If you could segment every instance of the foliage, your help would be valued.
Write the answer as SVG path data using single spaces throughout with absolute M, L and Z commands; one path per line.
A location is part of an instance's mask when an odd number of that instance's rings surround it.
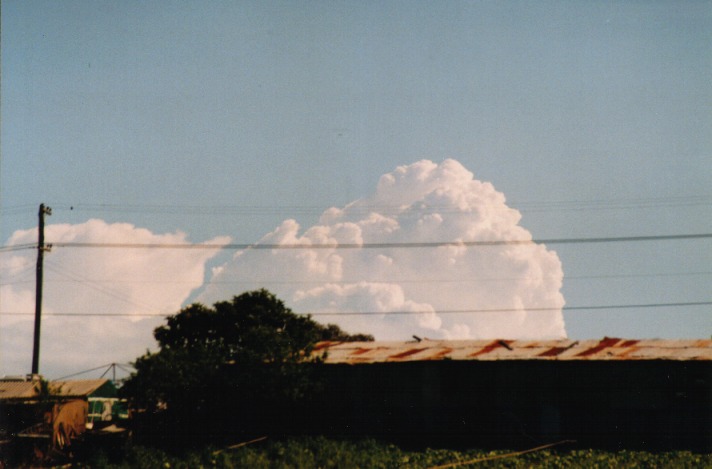
M 508 468 L 609 468 L 685 468 L 712 467 L 712 455 L 679 451 L 663 453 L 653 453 L 638 451 L 627 451 L 611 452 L 588 449 L 561 451 L 547 450 L 515 456 L 503 457 L 511 452 L 500 450 L 495 451 L 475 450 L 459 451 L 440 449 L 429 449 L 421 451 L 406 451 L 394 445 L 379 443 L 373 440 L 353 441 L 332 440 L 321 437 L 313 437 L 260 443 L 233 450 L 218 450 L 207 448 L 178 456 L 169 454 L 160 450 L 135 447 L 127 451 L 123 460 L 111 464 L 105 459 L 97 458 L 89 462 L 89 467 L 156 469 L 177 468 L 239 468 L 246 467 L 258 469 L 287 468 L 426 468 L 500 456 L 500 458 L 456 467 L 469 468 L 503 467 Z
M 319 341 L 330 341 L 351 342 L 362 341 L 366 342 L 370 341 L 374 341 L 374 337 L 372 335 L 359 333 L 355 334 L 350 334 L 340 329 L 338 325 L 331 324 L 323 325 L 317 324 L 317 334 Z
M 52 402 L 59 395 L 61 391 L 61 387 L 53 387 L 49 381 L 45 379 L 40 377 L 34 384 L 38 399 L 41 404 L 45 405 Z
M 310 376 L 311 367 L 299 366 L 307 362 L 318 362 L 320 357 L 310 357 L 314 346 L 320 340 L 374 340 L 371 336 L 348 334 L 335 325 L 322 325 L 305 316 L 295 314 L 266 289 L 236 295 L 232 300 L 215 303 L 212 308 L 199 304 L 194 304 L 167 318 L 166 324 L 153 331 L 160 351 L 139 356 L 134 365 L 136 370 L 121 390 L 137 406 L 150 412 L 167 408 L 166 425 L 180 424 L 186 433 L 208 435 L 200 430 L 201 425 L 215 433 L 229 433 L 235 430 L 233 420 L 239 418 L 243 429 L 251 425 L 254 432 L 263 430 L 254 425 L 277 415 L 284 415 L 288 407 L 318 390 L 318 384 Z

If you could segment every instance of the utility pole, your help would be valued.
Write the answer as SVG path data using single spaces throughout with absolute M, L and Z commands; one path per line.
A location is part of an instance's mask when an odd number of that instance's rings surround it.
M 36 292 L 35 315 L 33 351 L 32 366 L 32 374 L 35 375 L 39 374 L 40 327 L 41 323 L 42 299 L 43 275 L 43 264 L 44 252 L 51 250 L 51 245 L 45 246 L 44 237 L 44 219 L 45 215 L 51 215 L 52 212 L 50 207 L 46 207 L 43 203 L 39 205 L 38 245 L 38 252 L 36 270 Z

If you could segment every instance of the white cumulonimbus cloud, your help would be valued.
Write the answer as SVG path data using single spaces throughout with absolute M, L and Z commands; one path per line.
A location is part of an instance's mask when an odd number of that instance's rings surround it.
M 350 332 L 370 333 L 380 340 L 405 340 L 414 335 L 436 338 L 561 338 L 566 336 L 562 310 L 565 302 L 561 290 L 564 272 L 557 254 L 538 243 L 466 245 L 477 241 L 532 241 L 531 233 L 519 225 L 521 214 L 506 204 L 505 197 L 489 183 L 480 181 L 457 161 L 450 159 L 438 164 L 425 160 L 401 167 L 381 177 L 374 194 L 343 207 L 326 209 L 317 224 L 303 231 L 295 220 L 286 220 L 252 247 L 236 253 L 231 260 L 213 270 L 211 280 L 199 297 L 200 301 L 210 304 L 249 289 L 268 288 L 298 313 L 313 313 L 316 320 L 338 324 Z M 462 243 L 433 247 L 432 243 Z
M 43 316 L 41 326 L 40 372 L 49 370 L 50 377 L 85 370 L 105 363 L 132 361 L 156 343 L 152 337 L 153 329 L 165 320 L 160 316 L 145 316 L 145 314 L 174 314 L 195 289 L 204 283 L 205 263 L 230 241 L 228 237 L 218 237 L 206 243 L 217 247 L 206 249 L 107 248 L 54 247 L 44 258 Z M 36 249 L 5 251 L 0 256 L 0 336 L 1 374 L 21 374 L 29 372 L 31 367 L 34 317 Z M 81 224 L 49 224 L 45 230 L 45 241 L 59 245 L 64 243 L 133 244 L 189 244 L 184 233 L 155 234 L 127 223 L 109 223 L 94 219 Z M 7 246 L 36 243 L 37 228 L 14 232 Z
M 46 226 L 45 241 L 59 245 L 46 255 L 40 371 L 50 370 L 50 379 L 116 361 L 131 361 L 155 345 L 151 331 L 165 320 L 161 316 L 145 317 L 141 313 L 173 314 L 198 292 L 197 300 L 209 304 L 255 288 L 268 288 L 297 313 L 313 313 L 316 320 L 338 324 L 348 331 L 373 334 L 378 340 L 406 340 L 415 335 L 432 338 L 564 338 L 562 268 L 556 253 L 536 243 L 473 245 L 466 243 L 482 241 L 531 241 L 531 234 L 519 225 L 520 213 L 506 205 L 505 197 L 489 183 L 479 181 L 455 159 L 438 164 L 424 160 L 383 175 L 373 195 L 341 207 L 326 210 L 315 225 L 303 231 L 295 220 L 286 220 L 251 247 L 237 252 L 229 261 L 213 269 L 209 283 L 204 285 L 206 264 L 230 239 L 222 236 L 205 242 L 215 247 L 196 249 L 127 248 L 131 244 L 189 244 L 184 233 L 157 234 L 130 224 L 90 220 L 79 225 L 53 224 Z M 36 250 L 29 249 L 0 252 L 0 374 L 22 374 L 31 370 Z M 15 231 L 6 246 L 32 245 L 37 240 L 37 229 Z M 65 243 L 121 244 L 121 248 L 61 247 Z

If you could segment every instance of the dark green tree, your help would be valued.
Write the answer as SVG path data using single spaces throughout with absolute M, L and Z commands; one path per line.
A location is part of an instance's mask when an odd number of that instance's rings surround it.
M 271 293 L 263 289 L 235 296 L 232 300 L 215 303 L 212 308 L 199 304 L 194 304 L 167 318 L 166 324 L 153 331 L 159 346 L 158 352 L 145 354 L 137 359 L 134 365 L 136 370 L 121 389 L 135 406 L 150 413 L 161 412 L 170 422 L 172 433 L 196 440 L 197 434 L 234 433 L 240 429 L 247 433 L 266 430 L 265 423 L 277 424 L 303 401 L 319 393 L 319 383 L 314 378 L 312 365 L 319 364 L 321 357 L 312 355 L 314 344 L 323 340 L 346 341 L 374 340 L 372 336 L 362 334 L 350 335 L 334 324 L 323 325 L 306 316 L 296 314 Z

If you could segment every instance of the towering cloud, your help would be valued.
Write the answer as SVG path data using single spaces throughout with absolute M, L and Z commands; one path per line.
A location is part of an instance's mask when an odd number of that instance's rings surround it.
M 563 277 L 561 264 L 556 253 L 539 244 L 451 245 L 433 247 L 429 243 L 522 240 L 532 240 L 531 234 L 518 224 L 521 217 L 518 211 L 507 206 L 504 196 L 489 183 L 476 180 L 471 173 L 455 160 L 447 160 L 439 164 L 423 160 L 382 176 L 373 195 L 340 208 L 325 210 L 317 224 L 303 231 L 295 220 L 286 220 L 253 247 L 236 253 L 231 261 L 213 270 L 212 280 L 199 298 L 206 303 L 228 298 L 238 292 L 263 286 L 274 292 L 296 311 L 317 314 L 316 319 L 337 323 L 350 331 L 370 333 L 382 340 L 405 340 L 414 334 L 434 338 L 559 338 L 565 336 L 562 308 L 565 301 L 560 291 Z
M 147 318 L 141 314 L 175 313 L 194 290 L 204 282 L 205 264 L 220 249 L 67 248 L 54 248 L 45 256 L 41 362 L 40 371 L 52 370 L 54 375 L 79 371 L 107 363 L 133 360 L 153 344 L 152 331 L 162 321 L 161 317 Z M 0 373 L 25 373 L 30 371 L 32 349 L 36 250 L 29 249 L 1 253 L 0 258 L 0 350 L 1 362 Z M 188 244 L 184 233 L 156 234 L 126 223 L 109 224 L 99 219 L 76 225 L 59 224 L 46 226 L 45 235 L 48 242 L 63 243 L 182 244 Z M 14 232 L 7 245 L 22 245 L 37 242 L 37 229 Z M 221 237 L 208 242 L 212 244 L 229 243 L 229 238 Z
M 131 361 L 153 345 L 152 330 L 164 320 L 161 316 L 146 318 L 139 313 L 173 314 L 199 291 L 198 300 L 209 305 L 250 289 L 267 287 L 298 313 L 313 313 L 319 321 L 337 323 L 349 332 L 371 333 L 379 340 L 406 340 L 415 335 L 432 338 L 556 338 L 566 336 L 563 319 L 562 266 L 555 252 L 535 243 L 472 245 L 479 241 L 531 240 L 530 233 L 519 225 L 520 215 L 490 183 L 479 181 L 457 161 L 447 160 L 439 164 L 424 160 L 383 175 L 372 195 L 341 208 L 328 208 L 315 225 L 303 231 L 295 220 L 286 220 L 250 248 L 236 252 L 232 259 L 212 270 L 210 282 L 204 286 L 205 265 L 230 238 L 220 237 L 205 242 L 217 247 L 208 249 L 76 248 L 58 247 L 45 257 L 44 313 L 40 370 L 54 377 L 117 361 Z M 28 372 L 31 364 L 34 285 L 35 249 L 0 252 L 0 374 Z M 76 225 L 47 225 L 46 241 L 59 243 L 188 244 L 185 233 L 156 234 L 129 224 L 92 220 Z M 20 245 L 36 243 L 36 229 L 15 232 L 7 245 Z

